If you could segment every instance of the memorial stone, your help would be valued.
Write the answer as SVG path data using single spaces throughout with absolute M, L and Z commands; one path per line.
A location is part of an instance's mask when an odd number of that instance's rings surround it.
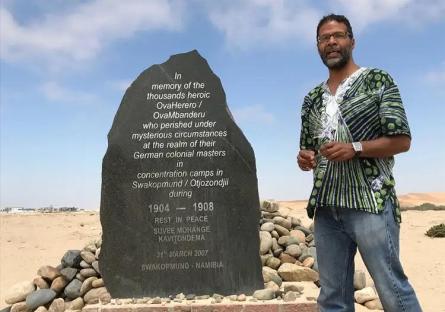
M 196 50 L 172 56 L 166 63 L 152 66 L 140 74 L 125 93 L 108 136 L 108 148 L 103 160 L 101 206 L 100 214 L 103 231 L 103 241 L 99 262 L 105 285 L 113 297 L 155 297 L 180 293 L 207 294 L 231 294 L 250 293 L 263 287 L 259 251 L 258 222 L 260 215 L 255 160 L 252 148 L 240 129 L 235 123 L 227 106 L 225 94 L 219 79 L 212 71 L 204 58 Z

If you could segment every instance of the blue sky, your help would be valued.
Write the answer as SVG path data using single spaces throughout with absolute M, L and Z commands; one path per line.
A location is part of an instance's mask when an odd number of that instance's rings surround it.
M 295 159 L 300 128 L 300 108 L 303 97 L 314 85 L 326 79 L 327 73 L 317 54 L 315 43 L 315 27 L 322 16 L 332 12 L 350 17 L 356 39 L 354 58 L 358 65 L 385 69 L 394 77 L 401 91 L 413 135 L 411 151 L 397 157 L 395 171 L 398 193 L 445 191 L 445 146 L 442 141 L 445 134 L 445 41 L 445 1 L 433 0 L 420 1 L 410 0 L 309 1 L 261 0 L 219 1 L 192 0 L 188 1 L 109 0 L 67 1 L 2 0 L 0 6 L 0 184 L 1 206 L 41 207 L 51 205 L 98 209 L 100 200 L 101 162 L 107 147 L 107 134 L 126 87 L 147 67 L 167 61 L 170 55 L 197 49 L 222 81 L 229 106 L 239 125 L 255 150 L 260 197 L 280 199 L 306 199 L 311 189 L 311 174 L 298 171 Z

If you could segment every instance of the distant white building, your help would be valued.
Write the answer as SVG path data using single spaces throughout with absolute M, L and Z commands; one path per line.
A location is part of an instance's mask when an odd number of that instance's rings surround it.
M 48 206 L 50 207 L 34 208 L 14 207 L 10 207 L 0 208 L 0 213 L 21 213 L 40 212 L 44 213 L 63 212 L 75 212 L 84 210 L 76 207 L 64 207 L 56 208 L 52 206 Z

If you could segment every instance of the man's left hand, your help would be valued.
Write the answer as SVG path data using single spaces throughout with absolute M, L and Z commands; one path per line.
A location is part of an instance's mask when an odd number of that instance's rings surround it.
M 320 149 L 320 153 L 329 160 L 332 161 L 346 161 L 351 159 L 355 156 L 355 152 L 351 143 L 334 142 L 330 142 L 328 143 L 323 145 Z

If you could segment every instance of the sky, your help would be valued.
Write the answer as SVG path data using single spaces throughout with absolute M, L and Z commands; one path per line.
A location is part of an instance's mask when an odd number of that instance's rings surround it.
M 399 86 L 413 136 L 411 150 L 396 157 L 395 173 L 397 194 L 445 191 L 445 146 L 443 139 L 445 135 L 445 40 L 445 1 L 439 0 L 334 0 L 330 1 L 282 0 L 242 0 L 236 1 L 176 0 L 83 0 L 75 1 L 53 0 L 1 0 L 0 8 L 0 207 L 17 207 L 74 206 L 85 209 L 99 209 L 102 159 L 107 147 L 107 135 L 125 90 L 141 72 L 152 65 L 165 62 L 171 55 L 197 49 L 222 81 L 230 110 L 255 151 L 260 199 L 272 198 L 278 200 L 307 199 L 311 189 L 311 173 L 300 171 L 296 164 L 300 126 L 300 111 L 303 98 L 310 89 L 327 78 L 327 70 L 321 62 L 316 49 L 315 32 L 319 18 L 330 13 L 343 14 L 350 18 L 356 41 L 353 60 L 361 66 L 381 68 L 389 72 Z

